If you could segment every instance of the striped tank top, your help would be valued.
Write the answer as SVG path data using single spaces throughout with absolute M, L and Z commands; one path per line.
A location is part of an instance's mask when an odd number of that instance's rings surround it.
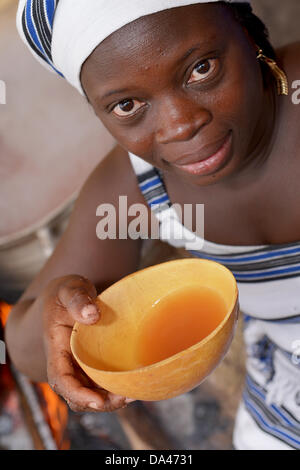
M 188 251 L 192 256 L 215 261 L 224 265 L 234 274 L 239 290 L 240 309 L 244 317 L 244 337 L 247 355 L 245 386 L 242 400 L 238 410 L 233 437 L 234 448 L 242 450 L 279 450 L 300 449 L 300 242 L 277 245 L 241 246 L 216 244 L 194 234 L 197 240 Z M 162 172 L 133 154 L 128 154 L 137 177 L 139 187 L 145 199 L 159 221 L 161 238 L 176 247 L 187 247 L 185 235 L 178 236 L 178 230 L 182 234 L 192 233 L 183 226 L 169 198 L 164 185 Z

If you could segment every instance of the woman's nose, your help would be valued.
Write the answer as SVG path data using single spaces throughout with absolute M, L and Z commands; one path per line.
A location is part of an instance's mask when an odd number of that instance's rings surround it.
M 163 144 L 173 143 L 181 141 L 186 141 L 191 139 L 198 133 L 200 129 L 211 121 L 211 114 L 208 110 L 201 106 L 181 97 L 171 97 L 161 103 L 158 112 L 158 116 L 156 128 L 156 139 L 158 143 Z

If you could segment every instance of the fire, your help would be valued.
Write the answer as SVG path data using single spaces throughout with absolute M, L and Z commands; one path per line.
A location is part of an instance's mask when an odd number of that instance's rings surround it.
M 3 328 L 4 327 L 8 318 L 10 312 L 12 308 L 12 306 L 4 302 L 1 302 L 0 300 L 0 320 L 2 324 Z
M 57 445 L 58 449 L 63 450 L 69 449 L 70 445 L 69 441 L 65 437 L 65 431 L 67 426 L 68 420 L 68 410 L 67 406 L 58 396 L 51 388 L 47 383 L 38 383 L 37 387 L 41 394 L 44 402 L 43 410 L 46 418 L 50 427 L 54 438 Z
M 38 392 L 40 404 L 46 420 L 48 424 L 58 449 L 63 450 L 69 449 L 70 445 L 69 441 L 65 437 L 65 433 L 68 421 L 68 410 L 67 406 L 51 388 L 47 383 L 39 383 L 34 385 Z M 0 322 L 4 328 L 10 312 L 13 306 L 1 301 L 0 302 Z

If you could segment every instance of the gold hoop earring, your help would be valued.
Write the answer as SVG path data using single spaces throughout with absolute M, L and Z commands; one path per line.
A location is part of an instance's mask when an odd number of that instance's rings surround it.
M 264 55 L 262 50 L 258 46 L 257 49 L 257 59 L 258 59 L 267 64 L 271 70 L 273 75 L 276 80 L 277 86 L 277 90 L 279 95 L 288 95 L 289 92 L 288 81 L 287 77 L 284 71 L 278 67 L 277 63 L 272 59 Z

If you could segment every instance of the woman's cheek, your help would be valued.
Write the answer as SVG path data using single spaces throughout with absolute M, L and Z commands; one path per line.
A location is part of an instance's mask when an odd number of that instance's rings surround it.
M 240 129 L 244 129 L 247 133 L 256 126 L 261 110 L 263 92 L 259 75 L 253 73 L 253 68 L 245 67 L 244 71 L 242 67 L 239 67 L 232 72 L 220 90 L 216 94 L 214 104 L 215 113 L 222 113 L 224 121 Z
M 119 144 L 129 152 L 142 157 L 147 156 L 149 157 L 152 153 L 153 137 L 152 129 L 151 129 L 145 124 L 141 125 L 141 124 L 118 125 L 113 124 L 106 119 L 102 121 L 105 126 L 111 134 L 118 142 Z

